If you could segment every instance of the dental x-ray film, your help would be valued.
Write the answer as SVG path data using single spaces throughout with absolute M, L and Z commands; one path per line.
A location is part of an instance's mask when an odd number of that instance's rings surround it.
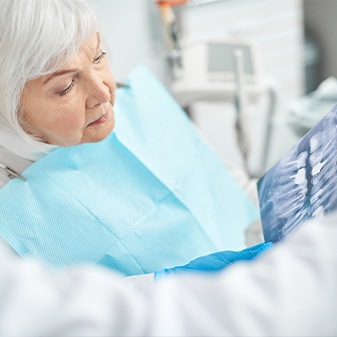
M 305 134 L 297 144 L 279 161 L 258 180 L 258 190 L 262 224 L 265 241 L 275 242 L 290 234 L 306 219 L 323 217 L 329 212 L 337 209 L 337 174 L 336 170 L 337 156 L 337 106 L 335 106 L 318 124 Z

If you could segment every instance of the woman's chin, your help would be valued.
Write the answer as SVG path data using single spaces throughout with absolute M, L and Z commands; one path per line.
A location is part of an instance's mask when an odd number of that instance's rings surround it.
M 81 144 L 88 143 L 92 143 L 99 142 L 105 139 L 110 135 L 113 130 L 115 125 L 114 118 L 113 114 L 110 114 L 109 118 L 105 122 L 104 124 L 98 125 L 93 125 L 89 127 L 88 126 L 84 132 L 82 139 Z

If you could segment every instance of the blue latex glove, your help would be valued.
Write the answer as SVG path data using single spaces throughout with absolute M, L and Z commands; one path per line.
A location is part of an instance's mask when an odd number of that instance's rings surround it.
M 217 272 L 222 270 L 228 266 L 236 262 L 241 261 L 248 261 L 253 259 L 261 253 L 273 245 L 270 241 L 269 243 L 264 243 L 253 246 L 238 252 L 232 251 L 225 251 L 213 253 L 209 255 L 203 256 L 191 261 L 185 265 L 172 268 L 164 269 L 154 273 L 155 280 L 156 279 L 163 277 L 169 274 L 176 274 L 194 272 Z

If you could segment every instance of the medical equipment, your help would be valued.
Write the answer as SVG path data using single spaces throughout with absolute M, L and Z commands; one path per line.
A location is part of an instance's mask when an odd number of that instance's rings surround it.
M 332 76 L 321 82 L 316 90 L 298 99 L 291 104 L 288 119 L 290 125 L 297 135 L 301 137 L 320 121 L 337 103 L 337 79 Z
M 228 38 L 200 40 L 183 46 L 182 53 L 182 58 L 183 66 L 179 77 L 173 79 L 170 88 L 175 97 L 182 106 L 186 106 L 198 100 L 207 100 L 234 101 L 238 94 L 238 50 L 242 57 L 242 72 L 240 82 L 244 87 L 245 93 L 251 101 L 258 98 L 264 89 L 261 68 L 255 44 L 249 40 L 241 38 L 232 38 Z
M 264 82 L 256 45 L 251 40 L 237 37 L 230 37 L 226 38 L 208 39 L 198 41 L 183 45 L 182 52 L 182 67 L 179 71 L 179 75 L 173 78 L 170 87 L 171 92 L 180 104 L 184 107 L 188 107 L 198 101 L 221 101 L 234 103 L 237 111 L 236 120 L 236 131 L 238 143 L 242 153 L 245 171 L 249 174 L 248 162 L 250 138 L 247 112 L 248 105 L 257 101 L 266 90 Z
M 3 169 L 7 174 L 9 178 L 18 178 L 22 180 L 22 181 L 26 181 L 26 178 L 21 175 L 13 169 L 0 163 L 0 169 Z
M 163 33 L 165 44 L 167 57 L 173 71 L 177 68 L 181 68 L 182 65 L 181 60 L 181 52 L 180 41 L 177 26 L 177 22 L 175 13 L 173 7 L 177 6 L 182 5 L 188 2 L 190 0 L 160 0 L 156 1 L 157 8 L 158 7 L 161 19 Z
M 229 37 L 200 39 L 195 41 L 185 39 L 177 28 L 177 19 L 171 3 L 177 2 L 176 0 L 156 1 L 159 6 L 164 29 L 164 37 L 170 68 L 171 80 L 169 86 L 170 90 L 180 104 L 188 112 L 194 102 L 201 101 L 219 101 L 233 103 L 236 109 L 236 115 L 235 128 L 237 141 L 241 155 L 244 168 L 249 176 L 253 176 L 248 163 L 251 143 L 247 109 L 250 103 L 255 103 L 266 91 L 261 74 L 261 69 L 256 46 L 251 40 L 236 36 Z M 180 0 L 179 5 L 183 4 L 187 7 L 207 4 L 216 1 L 212 0 L 200 1 L 188 1 Z M 181 21 L 181 8 L 177 7 L 177 15 Z

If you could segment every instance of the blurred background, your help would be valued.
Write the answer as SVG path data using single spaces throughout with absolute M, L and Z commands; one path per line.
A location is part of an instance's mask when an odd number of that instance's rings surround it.
M 169 0 L 165 1 L 145 0 L 89 0 L 100 20 L 102 31 L 109 47 L 112 71 L 117 81 L 123 81 L 131 70 L 139 63 L 146 65 L 163 83 L 181 105 L 206 139 L 224 161 L 244 168 L 252 176 L 259 177 L 286 152 L 337 103 L 337 43 L 335 39 L 337 28 L 337 0 Z

